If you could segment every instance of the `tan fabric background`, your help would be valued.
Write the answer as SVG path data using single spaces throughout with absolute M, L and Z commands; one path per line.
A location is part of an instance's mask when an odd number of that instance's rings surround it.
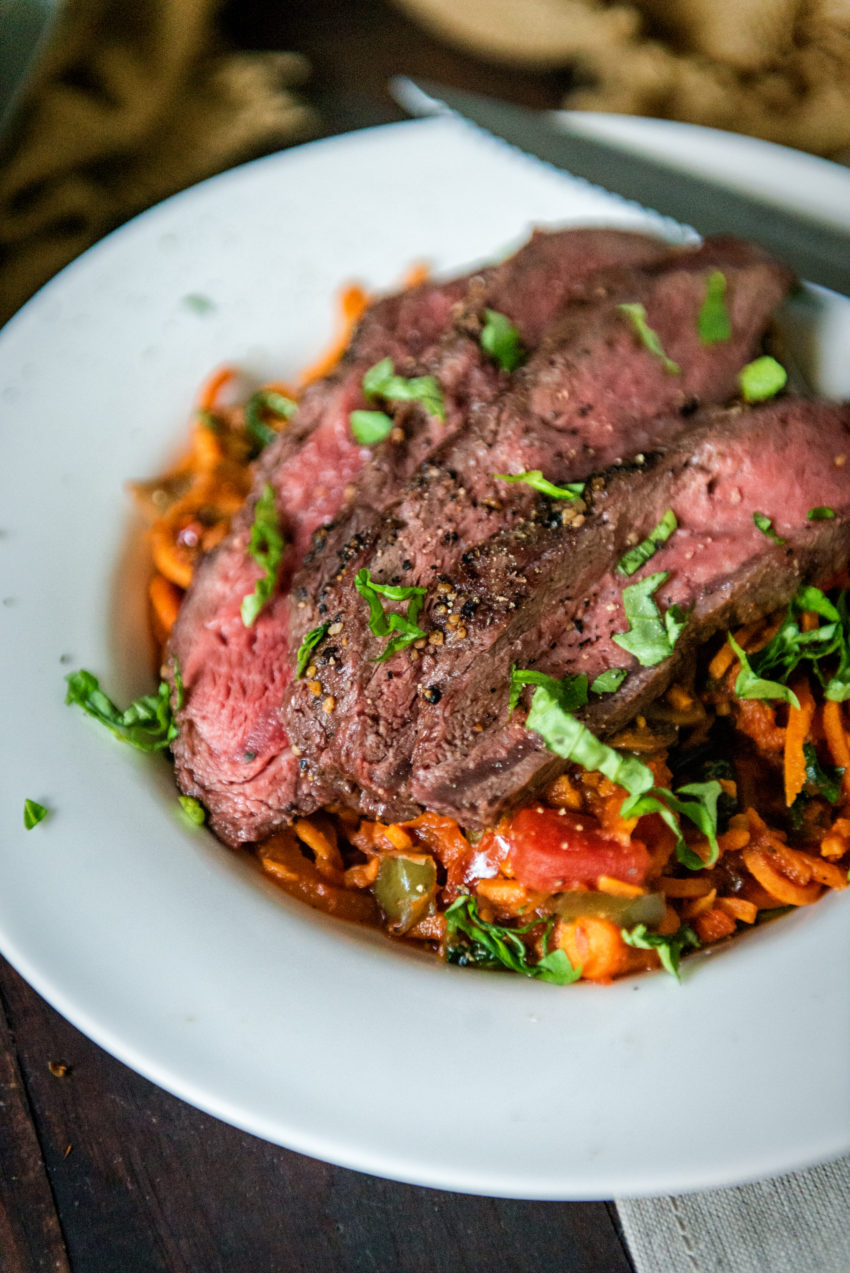
M 850 0 L 639 0 L 614 4 L 603 0 L 417 0 L 395 1 L 437 36 L 481 57 L 525 67 L 574 67 L 581 85 L 565 101 L 569 107 L 631 113 L 684 120 L 749 134 L 828 156 L 850 155 Z
M 245 158 L 310 135 L 316 122 L 294 92 L 308 70 L 297 53 L 232 54 L 221 50 L 214 31 L 218 0 L 65 0 L 62 22 L 12 130 L 0 147 L 0 323 L 64 264 L 121 221 L 168 194 Z M 850 157 L 850 0 L 630 0 L 394 0 L 432 33 L 480 58 L 527 67 L 574 69 L 578 85 L 566 100 L 569 106 L 676 118 L 740 131 L 827 155 Z
M 226 54 L 217 47 L 214 31 L 216 0 L 67 0 L 57 33 L 0 152 L 0 324 L 11 315 L 27 297 L 63 265 L 121 221 L 171 193 L 232 164 L 281 144 L 309 136 L 314 123 L 309 111 L 290 90 L 305 77 L 307 66 L 296 54 Z

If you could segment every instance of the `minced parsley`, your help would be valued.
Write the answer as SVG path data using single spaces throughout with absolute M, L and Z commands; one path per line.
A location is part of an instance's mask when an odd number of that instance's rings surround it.
M 263 572 L 256 582 L 253 592 L 243 597 L 240 611 L 243 624 L 247 627 L 251 627 L 274 592 L 285 545 L 277 513 L 273 488 L 267 483 L 255 504 L 253 524 L 251 528 L 248 549 L 250 555 Z

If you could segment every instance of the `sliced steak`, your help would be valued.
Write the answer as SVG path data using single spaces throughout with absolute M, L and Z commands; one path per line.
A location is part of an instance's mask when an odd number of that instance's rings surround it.
M 216 834 L 233 845 L 268 833 L 290 813 L 299 770 L 278 710 L 302 634 L 291 635 L 285 592 L 314 535 L 356 497 L 380 507 L 436 445 L 464 423 L 478 398 L 493 398 L 507 379 L 479 350 L 478 335 L 483 308 L 494 307 L 510 315 L 529 344 L 536 340 L 544 323 L 579 287 L 589 272 L 605 265 L 658 260 L 672 251 L 659 240 L 615 230 L 581 230 L 536 236 L 515 256 L 497 266 L 447 283 L 426 284 L 380 301 L 367 310 L 339 367 L 331 376 L 307 389 L 291 426 L 267 448 L 260 461 L 253 492 L 224 544 L 202 564 L 179 615 L 169 646 L 167 666 L 176 658 L 187 692 L 174 751 L 177 777 L 182 790 L 205 801 Z M 361 392 L 364 372 L 383 357 L 392 357 L 399 375 L 419 375 L 439 368 L 448 406 L 446 425 L 414 408 L 401 409 L 396 422 L 402 436 L 370 450 L 353 440 L 349 419 L 352 409 L 368 406 Z M 259 572 L 247 552 L 255 499 L 267 482 L 273 487 L 288 549 L 275 597 L 252 628 L 246 630 L 240 618 L 241 600 L 253 590 Z
M 388 443 L 375 447 L 335 525 L 321 524 L 308 558 L 309 566 L 299 584 L 299 601 L 309 594 L 317 596 L 335 571 L 337 558 L 357 530 L 397 501 L 407 482 L 439 445 L 446 445 L 457 433 L 472 431 L 479 416 L 510 386 L 511 380 L 481 348 L 480 337 L 488 309 L 505 315 L 517 329 L 526 352 L 534 352 L 551 322 L 576 302 L 595 292 L 597 279 L 617 270 L 649 268 L 693 255 L 693 249 L 673 248 L 657 238 L 611 229 L 576 229 L 546 234 L 537 231 L 527 245 L 504 262 L 469 278 L 467 291 L 440 340 L 422 358 L 405 360 L 396 370 L 406 375 L 434 375 L 445 399 L 446 421 L 442 422 L 414 402 L 389 406 L 395 427 Z M 296 614 L 292 631 L 299 641 L 304 631 Z M 351 506 L 360 507 L 352 521 Z M 365 400 L 354 405 L 365 408 Z
M 502 810 L 560 766 L 537 737 L 523 729 L 521 712 L 508 719 L 507 701 L 511 665 L 536 668 L 557 677 L 584 672 L 591 679 L 611 667 L 627 668 L 629 675 L 616 694 L 593 697 L 584 718 L 602 737 L 618 729 L 661 693 L 698 646 L 724 627 L 755 619 L 786 603 L 803 582 L 822 581 L 845 564 L 850 553 L 850 407 L 790 398 L 752 410 L 706 413 L 683 440 L 638 468 L 615 471 L 594 498 L 594 509 L 580 529 L 552 529 L 535 522 L 505 534 L 491 552 L 468 562 L 456 581 L 456 606 L 477 603 L 464 640 L 451 639 L 447 622 L 430 609 L 428 619 L 447 633 L 443 647 L 428 646 L 417 667 L 420 683 L 438 691 L 436 704 L 421 696 L 406 792 L 412 801 L 450 815 L 471 826 L 489 826 Z M 659 571 L 670 575 L 654 595 L 662 611 L 675 603 L 691 614 L 672 656 L 646 669 L 611 639 L 628 628 L 622 601 L 623 588 Z M 617 575 L 614 566 L 628 546 L 648 533 L 670 507 L 680 528 L 632 579 Z M 752 522 L 756 510 L 770 517 L 784 545 L 769 540 Z M 836 510 L 832 521 L 808 521 L 808 509 L 825 504 Z
M 431 587 L 458 578 L 458 568 L 488 540 L 533 515 L 545 524 L 559 524 L 576 509 L 538 497 L 524 485 L 507 485 L 495 475 L 540 469 L 556 484 L 578 480 L 625 457 L 667 443 L 690 427 L 690 417 L 697 401 L 723 402 L 734 394 L 738 372 L 757 350 L 768 318 L 790 284 L 790 275 L 754 248 L 726 239 L 708 242 L 698 251 L 669 254 L 664 262 L 597 274 L 586 296 L 576 301 L 548 328 L 535 355 L 514 378 L 514 388 L 472 416 L 468 427 L 437 451 L 383 517 L 368 509 L 357 509 L 344 524 L 349 533 L 329 561 L 310 559 L 294 581 L 293 642 L 323 621 L 341 622 L 347 645 L 328 639 L 318 652 L 319 678 L 292 684 L 283 706 L 286 729 L 309 761 L 297 802 L 303 810 L 332 801 L 349 801 L 366 811 L 399 816 L 412 810 L 409 768 L 416 742 L 423 681 L 409 652 L 375 664 L 384 644 L 370 634 L 367 607 L 352 585 L 357 570 L 367 567 L 378 582 Z M 700 341 L 697 318 L 710 274 L 720 268 L 726 277 L 732 338 L 707 346 Z M 677 372 L 640 342 L 622 304 L 640 303 Z M 474 598 L 455 619 L 461 628 L 474 613 Z M 335 711 L 320 708 L 331 697 Z
M 253 491 L 223 544 L 202 562 L 181 609 L 166 652 L 166 674 L 176 659 L 187 693 L 174 750 L 177 780 L 182 790 L 205 801 L 213 828 L 228 844 L 254 838 L 258 827 L 269 828 L 269 791 L 277 818 L 281 801 L 285 806 L 297 782 L 297 763 L 280 720 L 279 707 L 284 687 L 292 675 L 288 614 L 282 590 L 250 629 L 243 625 L 240 613 L 242 597 L 252 592 L 260 572 L 247 552 L 255 500 L 267 482 L 273 485 L 289 550 L 280 576 L 284 589 L 317 527 L 335 517 L 370 453 L 351 438 L 349 412 L 362 404 L 362 374 L 381 357 L 420 357 L 440 338 L 467 289 L 468 279 L 425 285 L 375 303 L 365 314 L 336 372 L 306 390 L 292 424 L 263 452 Z

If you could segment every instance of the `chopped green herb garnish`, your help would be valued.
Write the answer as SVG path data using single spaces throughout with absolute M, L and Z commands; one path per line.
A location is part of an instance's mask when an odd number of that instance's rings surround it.
M 537 686 L 546 686 L 550 694 L 557 699 L 564 711 L 572 712 L 585 705 L 588 700 L 588 684 L 586 675 L 568 675 L 559 680 L 541 672 L 530 669 L 519 669 L 514 665 L 511 670 L 509 701 L 509 715 L 516 708 L 524 686 L 530 684 Z
M 47 808 L 38 802 L 30 799 L 24 799 L 23 820 L 25 829 L 30 830 L 46 818 L 49 812 Z
M 663 968 L 679 981 L 679 965 L 682 952 L 688 948 L 700 948 L 700 942 L 693 930 L 687 926 L 681 926 L 675 934 L 663 935 L 648 931 L 646 925 L 640 924 L 630 930 L 622 929 L 621 934 L 625 942 L 634 948 L 657 950 Z
M 666 542 L 677 528 L 678 524 L 677 519 L 672 509 L 668 509 L 658 524 L 643 541 L 626 552 L 617 564 L 616 568 L 618 572 L 627 576 L 631 576 L 657 552 L 658 548 Z
M 622 817 L 640 816 L 647 812 L 658 812 L 677 836 L 677 857 L 691 869 L 701 869 L 717 860 L 718 848 L 716 837 L 717 802 L 722 790 L 719 781 L 687 784 L 675 792 L 655 787 L 653 770 L 635 757 L 621 753 L 596 738 L 594 734 L 561 704 L 556 684 L 555 692 L 545 684 L 539 685 L 535 692 L 525 726 L 540 735 L 550 750 L 588 770 L 599 770 L 615 784 L 624 788 L 630 797 L 621 808 Z M 688 817 L 709 840 L 712 854 L 706 863 L 688 848 L 681 833 L 677 815 Z
M 253 524 L 251 528 L 248 549 L 250 555 L 263 572 L 255 585 L 254 591 L 243 598 L 241 605 L 241 618 L 245 627 L 251 627 L 274 592 L 285 545 L 277 513 L 273 488 L 267 483 L 255 504 Z
M 639 339 L 646 349 L 661 361 L 668 374 L 677 375 L 681 374 L 681 370 L 678 364 L 668 357 L 662 346 L 660 339 L 656 331 L 647 323 L 645 307 L 640 303 L 624 303 L 618 307 L 630 320 L 634 330 Z
M 505 315 L 490 309 L 485 309 L 486 321 L 481 331 L 480 340 L 481 347 L 504 371 L 512 372 L 525 361 L 526 354 L 517 329 Z
M 787 540 L 779 535 L 773 527 L 771 518 L 764 514 L 759 512 L 753 512 L 753 520 L 755 525 L 759 531 L 779 545 L 785 545 Z
M 267 413 L 280 420 L 289 420 L 297 409 L 296 403 L 278 392 L 270 389 L 261 389 L 250 397 L 245 407 L 245 428 L 260 451 L 277 436 L 277 431 L 270 426 L 263 417 Z
M 383 662 L 401 649 L 426 636 L 425 631 L 417 625 L 427 590 L 423 587 L 378 584 L 372 580 L 368 568 L 362 568 L 355 577 L 355 587 L 368 603 L 370 610 L 369 626 L 374 635 L 384 638 L 396 632 L 377 661 Z M 392 601 L 408 601 L 406 614 L 394 612 L 386 614 L 380 599 L 381 595 Z
M 328 631 L 330 623 L 326 621 L 306 634 L 297 652 L 296 671 L 296 680 L 300 679 L 310 662 L 312 651 L 321 643 Z
M 556 920 L 555 915 L 546 920 L 535 919 L 524 927 L 510 928 L 483 920 L 478 911 L 476 898 L 463 893 L 446 909 L 446 955 L 448 963 L 491 969 L 504 968 L 523 975 L 559 985 L 571 984 L 580 978 L 582 969 L 575 969 L 562 949 L 548 952 L 548 941 Z M 542 938 L 543 956 L 534 962 L 529 959 L 529 950 L 521 936 L 545 924 Z
M 538 733 L 550 749 L 565 759 L 573 761 L 588 770 L 599 770 L 612 781 L 630 793 L 640 794 L 651 789 L 654 782 L 652 770 L 634 757 L 619 752 L 602 742 L 581 722 L 563 707 L 559 694 L 544 684 L 536 688 L 525 727 Z
M 809 510 L 807 515 L 808 521 L 828 520 L 836 518 L 835 510 L 826 506 L 819 506 Z
M 380 398 L 388 402 L 399 402 L 412 401 L 420 403 L 426 411 L 444 421 L 446 417 L 443 397 L 435 377 L 428 375 L 409 379 L 395 374 L 393 359 L 387 357 L 372 366 L 364 375 L 362 384 L 364 393 L 369 400 Z
M 818 795 L 823 797 L 831 804 L 837 804 L 841 797 L 843 776 L 845 771 L 843 767 L 821 764 L 815 746 L 809 742 L 803 744 L 806 776 L 806 791 L 810 796 Z
M 164 749 L 176 738 L 178 732 L 175 717 L 182 704 L 182 683 L 175 665 L 174 706 L 172 710 L 172 689 L 166 681 L 161 682 L 157 692 L 138 698 L 122 711 L 100 688 L 98 678 L 84 668 L 71 673 L 65 678 L 68 686 L 65 702 L 70 705 L 76 705 L 110 729 L 115 736 L 142 751 L 152 752 Z
M 741 665 L 735 691 L 739 697 L 777 698 L 797 705 L 797 701 L 787 683 L 802 661 L 811 663 L 828 699 L 839 701 L 850 699 L 850 599 L 846 590 L 839 593 L 835 604 L 818 588 L 808 585 L 801 588 L 790 603 L 786 617 L 765 648 L 749 656 L 744 653 L 730 635 L 729 639 Z M 810 631 L 802 632 L 799 617 L 806 612 L 813 612 L 827 621 Z M 838 656 L 830 675 L 823 671 L 821 665 L 825 660 Z
M 360 410 L 351 411 L 349 416 L 352 433 L 358 443 L 364 446 L 371 446 L 376 445 L 388 437 L 393 427 L 393 421 L 386 413 L 375 410 Z
M 182 299 L 184 305 L 198 315 L 204 316 L 212 312 L 216 309 L 216 304 L 209 298 L 201 294 L 187 294 Z
M 573 500 L 581 496 L 585 488 L 585 483 L 572 483 L 561 486 L 553 484 L 544 478 L 541 470 L 533 470 L 514 475 L 502 474 L 496 474 L 497 479 L 511 483 L 523 483 L 549 498 Z
M 771 399 L 784 388 L 787 382 L 787 373 L 784 367 L 771 356 L 761 356 L 748 364 L 739 372 L 738 383 L 744 400 L 749 403 L 755 403 Z
M 707 281 L 705 297 L 699 311 L 697 321 L 698 334 L 702 344 L 707 345 L 728 341 L 732 333 L 731 322 L 725 300 L 727 285 L 726 276 L 720 271 L 713 271 Z
M 178 795 L 178 802 L 186 818 L 193 824 L 197 826 L 202 826 L 206 819 L 206 811 L 202 803 L 195 798 L 184 795 Z
M 654 666 L 670 656 L 687 622 L 687 617 L 677 605 L 671 605 L 662 617 L 652 594 L 669 578 L 669 572 L 657 572 L 641 582 L 627 586 L 623 591 L 623 602 L 629 629 L 613 636 L 614 642 L 634 656 L 642 666 Z
M 799 701 L 795 693 L 786 684 L 758 676 L 751 666 L 748 656 L 729 632 L 728 639 L 740 664 L 740 670 L 736 679 L 734 692 L 739 699 L 772 699 L 784 701 L 799 709 Z
M 723 790 L 718 779 L 706 782 L 695 782 L 683 785 L 675 793 L 664 787 L 654 787 L 650 793 L 630 796 L 623 804 L 620 815 L 626 818 L 643 816 L 648 813 L 658 813 L 676 836 L 676 855 L 679 861 L 689 869 L 697 870 L 713 866 L 719 855 L 717 836 L 717 803 Z M 688 847 L 681 832 L 677 815 L 686 816 L 709 840 L 709 855 L 705 861 Z M 682 796 L 694 798 L 684 800 Z
M 629 674 L 625 668 L 611 668 L 597 676 L 590 686 L 591 691 L 598 694 L 615 692 L 622 684 Z

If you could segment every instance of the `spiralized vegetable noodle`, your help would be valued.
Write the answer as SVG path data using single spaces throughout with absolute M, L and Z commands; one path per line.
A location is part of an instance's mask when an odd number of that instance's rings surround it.
M 628 793 L 603 773 L 572 764 L 535 799 L 480 836 L 469 834 L 455 820 L 427 811 L 409 821 L 385 824 L 334 808 L 296 821 L 253 849 L 262 871 L 289 894 L 334 917 L 382 927 L 396 940 L 418 943 L 463 966 L 499 967 L 561 983 L 577 978 L 599 982 L 662 966 L 675 973 L 682 954 L 723 940 L 791 907 L 807 906 L 847 886 L 850 861 L 850 738 L 847 703 L 826 697 L 820 680 L 802 662 L 790 681 L 789 701 L 741 696 L 735 691 L 744 663 L 765 649 L 787 618 L 783 611 L 717 640 L 681 680 L 609 744 L 644 761 L 662 793 L 686 782 L 717 783 L 716 843 L 697 824 L 683 820 L 679 834 L 662 807 L 633 817 L 623 813 Z M 330 351 L 303 376 L 300 386 L 269 383 L 242 402 L 228 406 L 239 385 L 235 368 L 218 368 L 200 392 L 186 457 L 162 478 L 133 488 L 148 518 L 153 571 L 148 590 L 155 640 L 163 647 L 200 558 L 222 540 L 251 487 L 259 427 L 273 435 L 289 425 L 280 400 L 297 400 L 301 387 L 332 369 L 368 299 L 360 288 L 343 292 L 341 333 Z M 822 613 L 804 609 L 795 618 L 802 633 L 815 633 L 829 621 Z M 572 857 L 567 876 L 553 874 L 552 852 L 569 842 Z M 838 599 L 850 583 L 846 572 L 823 588 L 823 595 Z

